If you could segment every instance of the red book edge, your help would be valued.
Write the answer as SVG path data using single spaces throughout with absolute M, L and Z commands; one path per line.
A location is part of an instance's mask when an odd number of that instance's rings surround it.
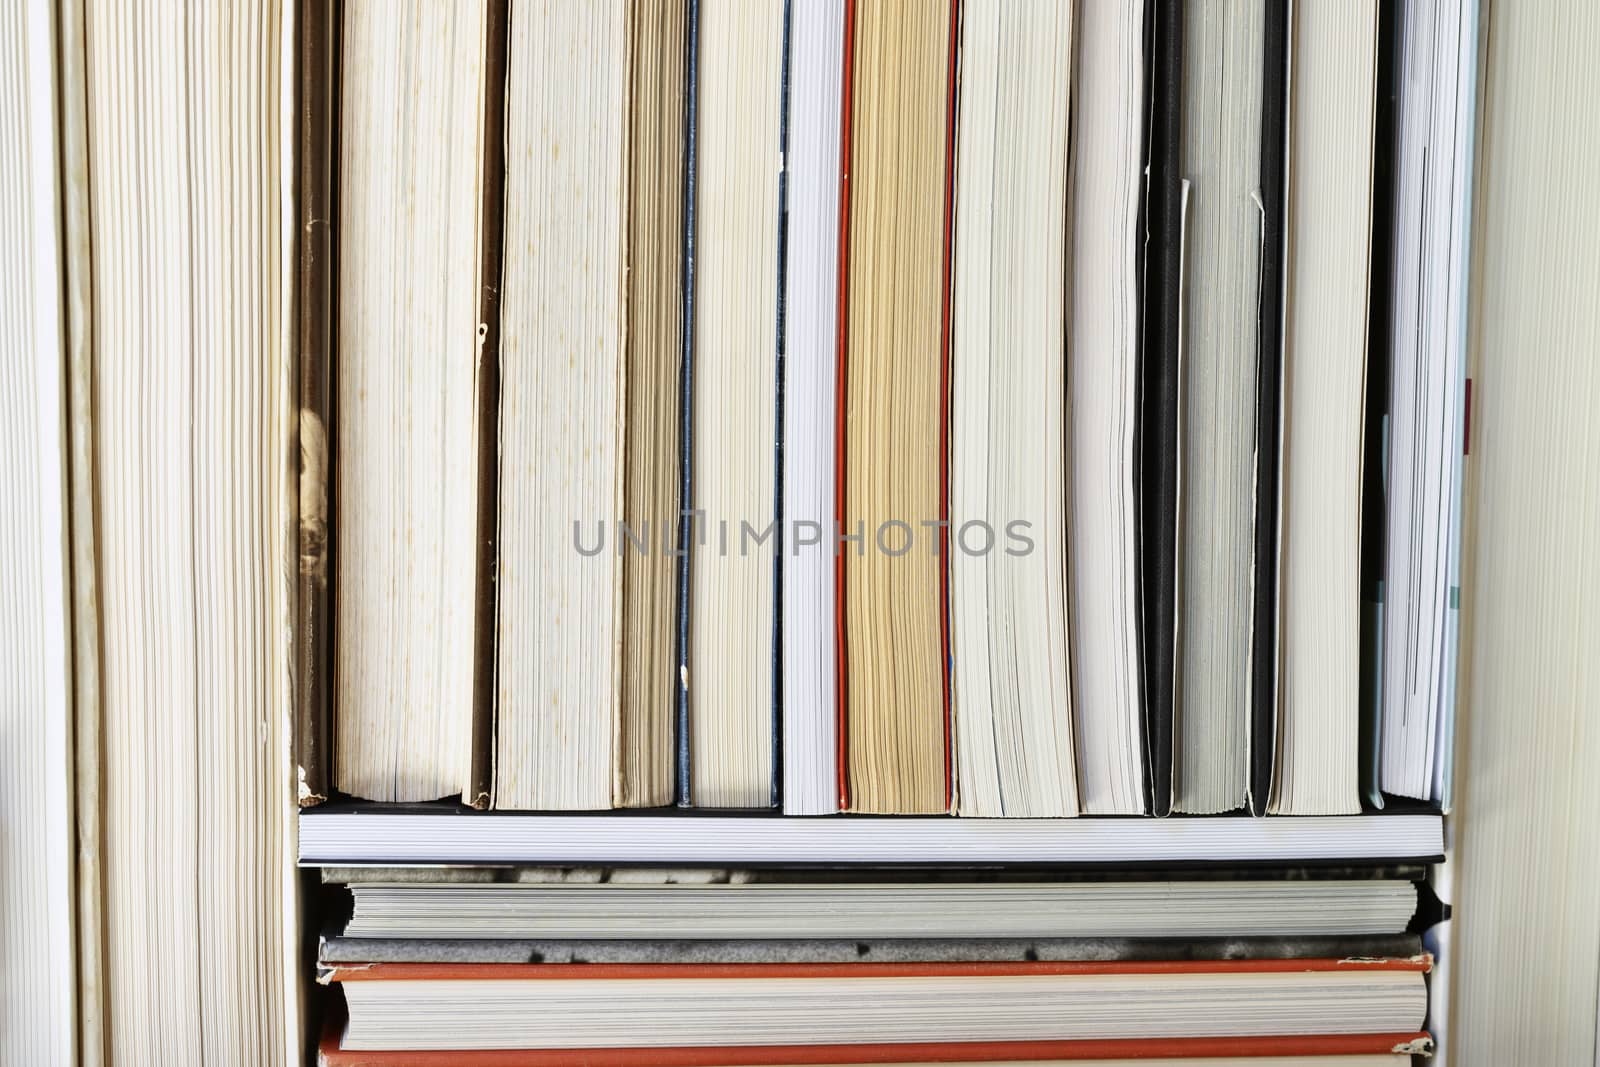
M 939 448 L 940 516 L 938 557 L 941 563 L 939 592 L 945 810 L 953 806 L 952 710 L 949 609 L 949 439 L 952 239 L 958 48 L 961 0 L 949 0 L 946 145 L 942 231 Z M 846 432 L 849 305 L 850 176 L 853 150 L 853 71 L 856 0 L 845 0 L 842 62 L 838 296 L 837 311 L 835 538 L 846 526 Z M 848 747 L 848 657 L 845 612 L 846 573 L 845 556 L 835 543 L 835 627 L 837 670 L 837 768 L 840 810 L 850 810 Z
M 1432 967 L 1432 956 L 1425 954 L 1409 958 L 1283 959 L 1190 961 L 1079 961 L 795 963 L 625 964 L 443 963 L 382 963 L 336 966 L 325 969 L 322 980 L 333 982 L 395 980 L 466 980 L 511 979 L 539 980 L 712 979 L 967 977 L 1075 975 L 1141 975 L 1322 972 L 1377 970 L 1427 973 Z
M 836 729 L 838 797 L 840 810 L 850 809 L 848 761 L 848 657 L 845 620 L 845 554 L 838 551 L 837 537 L 844 527 L 846 499 L 846 471 L 847 371 L 849 284 L 849 244 L 851 199 L 849 182 L 852 160 L 853 63 L 854 49 L 855 0 L 846 0 L 844 9 L 840 132 L 839 232 L 838 287 L 836 317 L 837 347 L 836 374 L 836 478 L 834 542 L 832 546 L 835 558 Z
M 318 1056 L 320 1067 L 734 1067 L 863 1064 L 950 1063 L 1176 1057 L 1228 1060 L 1240 1057 L 1405 1054 L 1431 1051 L 1432 1041 L 1426 1032 L 1381 1034 L 1009 1042 L 577 1049 L 499 1050 L 355 1051 L 340 1048 L 341 1024 L 335 1017 L 325 1029 Z

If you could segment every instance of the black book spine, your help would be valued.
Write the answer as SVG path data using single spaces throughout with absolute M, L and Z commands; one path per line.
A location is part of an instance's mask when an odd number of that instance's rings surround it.
M 1139 460 L 1140 464 L 1141 618 L 1146 758 L 1151 812 L 1159 817 L 1171 813 L 1174 715 L 1176 698 L 1176 610 L 1177 594 L 1180 376 L 1183 227 L 1183 187 L 1181 163 L 1184 5 L 1181 0 L 1153 0 L 1148 11 L 1149 56 L 1148 171 L 1144 297 L 1141 333 Z
M 1366 805 L 1381 809 L 1381 729 L 1383 674 L 1384 577 L 1386 564 L 1386 456 L 1391 384 L 1393 308 L 1394 230 L 1396 212 L 1397 100 L 1403 43 L 1401 4 L 1381 3 L 1379 16 L 1377 81 L 1375 95 L 1370 299 L 1363 437 L 1360 582 L 1361 606 L 1359 789 Z
M 1249 807 L 1253 815 L 1265 815 L 1270 799 L 1276 750 L 1278 687 L 1277 573 L 1279 553 L 1280 455 L 1285 213 L 1290 45 L 1291 33 L 1288 0 L 1267 0 L 1264 24 L 1261 161 L 1262 234 L 1258 326 L 1252 616 L 1249 693 L 1251 705 Z

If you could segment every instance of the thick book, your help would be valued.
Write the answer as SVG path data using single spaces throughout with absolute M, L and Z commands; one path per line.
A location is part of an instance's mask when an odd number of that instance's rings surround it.
M 673 794 L 676 576 L 683 337 L 685 159 L 682 139 L 686 14 L 674 0 L 629 4 L 618 1 L 587 6 L 555 5 L 512 14 L 506 48 L 504 230 L 500 331 L 496 708 L 494 723 L 494 805 L 499 808 L 584 810 L 665 805 Z
M 657 807 L 673 802 L 676 743 L 673 701 L 676 684 L 675 636 L 677 559 L 673 552 L 680 509 L 679 472 L 685 158 L 684 139 L 686 0 L 649 0 L 630 4 L 628 35 L 628 136 L 626 249 L 627 320 L 624 344 L 624 411 L 623 498 L 618 544 L 623 551 L 619 698 L 613 800 L 616 807 Z
M 1089 815 L 1142 814 L 1148 809 L 1140 624 L 1137 447 L 1140 299 L 1145 111 L 1145 0 L 1098 0 L 1078 10 L 1074 100 L 1071 275 L 1068 315 L 1068 450 L 1070 469 L 1071 616 L 1074 727 L 1081 811 Z
M 1590 887 L 1600 880 L 1600 852 L 1590 846 L 1596 814 L 1595 649 L 1600 646 L 1600 576 L 1594 549 L 1600 538 L 1594 474 L 1599 471 L 1600 337 L 1600 264 L 1593 235 L 1600 231 L 1600 204 L 1578 176 L 1591 172 L 1600 143 L 1600 110 L 1567 105 L 1600 94 L 1600 67 L 1589 59 L 1600 36 L 1600 5 L 1574 5 L 1555 16 L 1524 5 L 1468 1 L 1463 17 L 1481 48 L 1468 347 L 1472 376 L 1462 631 L 1459 859 L 1454 868 L 1454 986 L 1448 1007 L 1454 1063 L 1586 1063 L 1594 1055 L 1600 974 L 1587 964 L 1600 949 Z M 1553 1004 L 1538 987 L 1559 971 Z
M 289 857 L 295 790 L 289 757 L 290 631 L 296 562 L 289 432 L 297 414 L 288 286 L 298 225 L 291 204 L 288 3 L 175 10 L 95 2 L 11 5 L 0 18 L 0 85 L 59 94 L 59 111 L 0 107 L 6 195 L 0 208 L 8 284 L 0 307 L 27 306 L 35 334 L 3 312 L 5 395 L 0 483 L 6 518 L 0 622 L 5 652 L 0 780 L 4 785 L 0 907 L 25 909 L 25 920 L 0 932 L 0 1060 L 9 1063 L 173 1063 L 199 1056 L 277 1067 L 296 1060 L 285 1038 L 300 1029 Z M 47 787 L 35 795 L 59 819 L 44 848 L 14 790 L 71 767 L 76 798 Z M 27 429 L 23 399 L 54 430 L 55 467 L 12 445 Z M 46 537 L 72 536 L 71 569 L 11 538 L 29 528 Z M 70 667 L 66 702 L 34 686 Z M 71 583 L 70 633 L 47 607 Z M 30 957 L 66 930 L 65 952 L 45 962 Z M 20 468 L 35 488 L 12 493 L 9 472 Z M 54 267 L 44 255 L 52 234 L 62 241 Z M 60 152 L 60 185 L 44 175 Z M 46 1026 L 62 1038 L 37 1042 Z M 65 1016 L 47 1005 L 71 1001 Z
M 477 499 L 475 372 L 478 356 L 482 119 L 486 21 L 483 8 L 353 2 L 341 8 L 333 223 L 337 236 L 331 389 L 332 425 L 301 424 L 302 451 L 324 441 L 332 553 L 323 561 L 333 585 L 332 699 L 335 789 L 371 800 L 412 801 L 469 793 L 476 647 L 475 606 Z M 319 350 L 306 352 L 313 375 Z
M 1244 808 L 1249 787 L 1249 675 L 1254 462 L 1257 443 L 1256 371 L 1264 224 L 1261 180 L 1263 51 L 1266 4 L 1190 0 L 1184 15 L 1181 160 L 1187 192 L 1183 202 L 1180 345 L 1182 393 L 1180 432 L 1177 694 L 1173 706 L 1173 809 L 1185 814 L 1215 814 Z
M 1378 3 L 1368 1 L 1335 9 L 1316 4 L 1293 4 L 1290 15 L 1289 161 L 1285 189 L 1285 277 L 1281 381 L 1280 558 L 1280 678 L 1276 775 L 1269 808 L 1276 814 L 1335 814 L 1358 812 L 1361 465 L 1367 346 L 1375 83 L 1378 52 Z
M 490 883 L 486 884 L 357 883 L 350 887 L 354 907 L 343 933 L 350 937 L 477 939 L 585 937 L 595 939 L 667 938 L 1127 937 L 1306 936 L 1397 934 L 1404 930 L 1417 909 L 1417 890 L 1411 882 L 1384 879 L 1328 880 L 1025 882 L 837 882 L 819 881 L 696 885 Z
M 957 812 L 971 816 L 1066 816 L 1078 814 L 1068 627 L 1066 427 L 1066 284 L 1070 238 L 1068 203 L 1073 4 L 969 4 L 963 15 L 952 250 L 950 428 L 950 662 Z
M 1394 270 L 1376 283 L 1392 287 L 1391 316 L 1374 323 L 1374 334 L 1388 334 L 1392 373 L 1381 385 L 1390 391 L 1390 429 L 1385 482 L 1408 490 L 1388 512 L 1383 576 L 1385 627 L 1383 631 L 1381 753 L 1377 770 L 1385 792 L 1444 803 L 1449 800 L 1448 742 L 1455 701 L 1456 646 L 1459 635 L 1459 566 L 1461 473 L 1464 465 L 1465 375 L 1473 127 L 1475 120 L 1477 26 L 1470 3 L 1452 1 L 1407 5 L 1400 31 L 1393 225 Z
M 324 977 L 341 985 L 349 1014 L 340 1048 L 357 1050 L 426 1049 L 602 1049 L 614 1047 L 620 1026 L 637 1047 L 659 1049 L 725 1044 L 734 1035 L 753 1044 L 786 1046 L 909 1043 L 1128 1041 L 1282 1036 L 1286 1032 L 1371 1036 L 1418 1032 L 1426 1011 L 1426 956 L 1412 959 L 1074 962 L 632 965 L 584 964 L 381 964 L 332 968 Z
M 611 807 L 619 697 L 623 534 L 615 526 L 623 507 L 626 192 L 627 188 L 628 11 L 625 4 L 608 2 L 581 9 L 568 5 L 520 8 L 510 17 L 505 96 L 504 257 L 500 311 L 499 514 L 496 700 L 493 803 L 496 808 L 591 809 Z
M 688 553 L 687 636 L 685 655 L 687 781 L 679 799 L 696 807 L 751 808 L 772 806 L 776 787 L 776 561 L 781 540 L 776 513 L 775 441 L 779 371 L 775 332 L 779 317 L 780 184 L 784 7 L 781 0 L 699 0 L 695 73 L 695 287 L 692 391 L 684 397 L 692 427 L 692 535 L 683 550 Z
M 912 814 L 949 811 L 951 799 L 948 692 L 947 568 L 948 287 L 958 3 L 889 4 L 846 2 L 842 133 L 836 544 L 841 808 L 863 812 Z

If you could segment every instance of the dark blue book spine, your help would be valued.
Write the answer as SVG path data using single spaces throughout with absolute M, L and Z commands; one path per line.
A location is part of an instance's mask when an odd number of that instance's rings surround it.
M 772 766 L 770 804 L 776 808 L 782 805 L 783 739 L 783 558 L 786 539 L 784 534 L 786 334 L 787 242 L 788 207 L 787 186 L 792 47 L 792 0 L 784 0 L 780 118 L 780 169 L 778 178 L 777 287 L 776 342 L 774 481 L 774 518 L 778 532 L 775 541 L 773 572 L 772 668 L 771 677 L 772 709 Z
M 676 791 L 678 806 L 691 806 L 691 771 L 689 705 L 689 604 L 692 558 L 693 466 L 694 304 L 695 280 L 696 192 L 697 149 L 698 0 L 688 0 L 686 11 L 684 145 L 685 152 L 684 219 L 682 266 L 682 354 L 680 372 L 680 515 L 677 550 L 680 554 L 677 598 L 676 655 L 679 668 L 676 707 L 677 780 Z

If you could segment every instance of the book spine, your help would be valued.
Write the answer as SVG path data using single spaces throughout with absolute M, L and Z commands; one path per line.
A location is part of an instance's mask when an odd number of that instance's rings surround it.
M 560 1050 L 405 1051 L 347 1051 L 340 1048 L 337 1028 L 329 1027 L 319 1051 L 319 1063 L 331 1067 L 742 1067 L 935 1063 L 1052 1063 L 1089 1060 L 1191 1059 L 1219 1064 L 1243 1064 L 1256 1057 L 1315 1057 L 1349 1055 L 1428 1055 L 1434 1044 L 1427 1033 L 1230 1037 L 1139 1038 L 1039 1041 L 682 1047 Z
M 846 434 L 849 302 L 849 250 L 851 199 L 850 178 L 853 144 L 853 89 L 856 0 L 846 0 L 844 14 L 840 135 L 840 178 L 838 263 L 835 476 L 835 522 L 831 541 L 835 563 L 835 622 L 837 702 L 837 773 L 840 811 L 850 810 L 850 782 L 848 770 L 848 649 L 845 619 L 846 591 L 846 554 L 837 550 L 837 536 L 844 527 L 847 496 Z
M 950 618 L 950 555 L 949 548 L 950 490 L 951 374 L 953 239 L 961 18 L 963 0 L 950 0 L 949 10 L 944 197 L 942 220 L 941 328 L 939 439 L 939 494 L 940 508 L 937 555 L 941 562 L 939 577 L 939 629 L 942 664 L 942 718 L 944 765 L 944 809 L 952 812 L 955 801 L 955 777 L 953 753 L 952 669 Z
M 787 291 L 789 142 L 793 13 L 792 0 L 784 0 L 781 54 L 780 125 L 780 166 L 778 178 L 777 292 L 774 457 L 774 519 L 777 529 L 773 565 L 773 605 L 771 663 L 772 768 L 769 804 L 780 809 L 783 802 L 783 587 L 783 559 L 785 544 L 785 390 L 787 367 L 786 338 L 786 297 Z
M 297 149 L 296 332 L 298 409 L 297 590 L 295 610 L 295 750 L 298 802 L 303 808 L 320 804 L 329 797 L 332 642 L 330 573 L 333 547 L 329 511 L 333 457 L 334 265 L 335 245 L 331 228 L 335 217 L 333 167 L 336 156 L 336 111 L 338 104 L 336 5 L 300 0 L 296 15 L 300 28 L 296 95 Z
M 1142 393 L 1140 439 L 1141 492 L 1144 715 L 1146 759 L 1151 813 L 1161 817 L 1171 813 L 1176 672 L 1176 609 L 1178 542 L 1178 427 L 1180 400 L 1179 355 L 1182 339 L 1181 298 L 1183 188 L 1181 162 L 1184 5 L 1181 0 L 1153 0 L 1147 15 L 1150 46 L 1148 119 L 1147 262 L 1145 267 L 1141 380 Z
M 861 981 L 876 978 L 951 977 L 975 978 L 1064 976 L 1191 975 L 1407 972 L 1427 975 L 1432 970 L 1433 958 L 1425 953 L 1414 957 L 1172 960 L 1105 960 L 803 963 L 426 963 L 382 962 L 328 967 L 324 973 L 329 982 L 394 981 L 570 980 L 599 982 L 642 979 L 693 979 L 747 981 L 817 978 Z
M 464 801 L 474 808 L 489 808 L 492 799 L 496 673 L 501 298 L 504 251 L 505 122 L 508 55 L 508 10 L 506 0 L 488 0 L 486 15 L 482 133 L 478 346 L 476 372 L 477 530 L 476 535 L 473 692 L 470 770 Z
M 72 874 L 75 903 L 72 934 L 76 944 L 77 1063 L 82 1067 L 107 1067 L 106 1032 L 109 1014 L 105 876 L 106 835 L 101 797 L 106 775 L 101 663 L 103 643 L 96 449 L 92 229 L 90 210 L 88 90 L 85 12 L 77 3 L 57 7 L 57 32 L 62 265 L 66 368 L 68 495 L 66 510 L 71 542 L 70 579 L 71 667 L 69 715 L 72 795 L 70 813 L 75 835 Z M 288 469 L 283 490 L 287 509 L 298 531 L 298 469 Z M 292 351 L 282 391 L 292 396 L 298 386 Z M 285 576 L 286 584 L 298 584 L 298 554 L 293 577 Z M 299 631 L 290 636 L 298 655 Z M 303 57 L 296 54 L 296 70 L 302 69 Z M 298 692 L 290 692 L 298 710 Z M 298 413 L 290 410 L 291 427 Z
M 680 554 L 677 588 L 676 658 L 678 666 L 676 698 L 676 795 L 678 806 L 691 806 L 689 638 L 690 583 L 692 559 L 691 540 L 698 533 L 693 528 L 693 429 L 695 253 L 696 240 L 697 108 L 699 1 L 689 0 L 685 14 L 684 180 L 682 274 L 682 354 L 680 376 L 680 513 L 676 551 Z
M 1270 800 L 1275 759 L 1278 694 L 1277 574 L 1279 551 L 1281 391 L 1284 281 L 1284 214 L 1287 161 L 1290 27 L 1289 0 L 1267 0 L 1264 22 L 1260 199 L 1262 215 L 1257 363 L 1256 429 L 1250 675 L 1249 811 L 1264 816 Z
M 1395 232 L 1398 126 L 1397 94 L 1404 45 L 1399 5 L 1379 5 L 1377 84 L 1375 90 L 1371 259 L 1363 433 L 1360 572 L 1361 610 L 1359 741 L 1359 793 L 1366 807 L 1380 809 L 1385 806 L 1381 791 L 1385 564 L 1388 520 L 1386 494 L 1389 437 L 1393 424 L 1389 417 L 1393 335 Z

